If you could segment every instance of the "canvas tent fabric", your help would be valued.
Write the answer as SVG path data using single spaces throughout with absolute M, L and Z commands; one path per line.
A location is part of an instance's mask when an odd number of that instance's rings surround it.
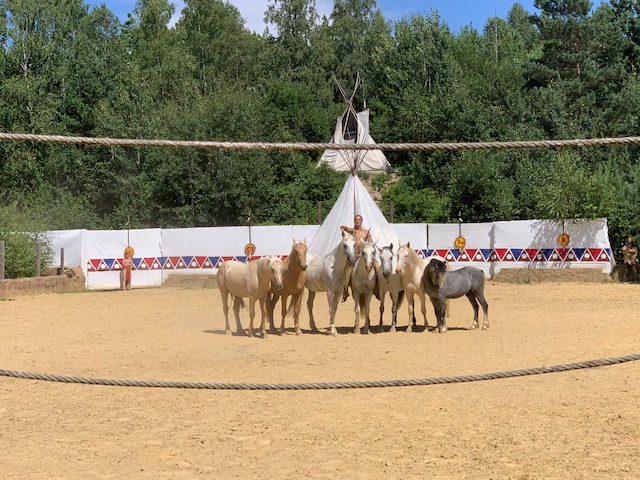
M 362 150 L 358 151 L 329 149 L 324 151 L 317 165 L 327 164 L 336 171 L 346 171 L 383 172 L 391 170 L 391 166 L 383 152 L 379 150 Z M 331 139 L 331 143 L 338 144 L 376 144 L 369 133 L 369 108 L 357 113 L 352 107 L 348 107 L 342 116 L 338 117 L 334 133 Z
M 397 246 L 399 238 L 374 201 L 357 175 L 349 175 L 341 193 L 336 202 L 309 244 L 308 251 L 316 255 L 323 257 L 329 253 L 339 244 L 342 233 L 340 225 L 353 226 L 354 215 L 360 214 L 363 218 L 363 228 L 370 230 L 373 241 L 380 247 L 393 243 Z

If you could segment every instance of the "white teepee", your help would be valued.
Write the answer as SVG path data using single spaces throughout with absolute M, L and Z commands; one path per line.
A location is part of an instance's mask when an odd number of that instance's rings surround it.
M 339 226 L 344 225 L 352 227 L 355 215 L 361 215 L 363 219 L 363 228 L 370 230 L 372 238 L 381 247 L 398 242 L 398 237 L 358 177 L 358 171 L 383 171 L 390 169 L 390 165 L 381 150 L 326 150 L 318 165 L 325 161 L 337 170 L 351 172 L 338 199 L 309 244 L 309 252 L 319 256 L 324 256 L 333 250 L 339 242 L 342 234 Z M 347 104 L 347 109 L 344 115 L 338 119 L 334 139 L 338 138 L 348 142 L 360 144 L 374 143 L 368 133 L 368 110 L 356 114 L 352 104 L 354 95 L 359 83 L 358 78 L 354 92 L 349 99 L 339 83 L 338 86 Z M 331 162 L 324 159 L 331 158 Z
M 387 246 L 391 243 L 398 244 L 399 238 L 356 174 L 350 174 L 347 179 L 341 193 L 336 202 L 309 244 L 309 252 L 322 257 L 331 252 L 340 241 L 342 233 L 339 226 L 344 225 L 352 227 L 355 215 L 361 215 L 363 219 L 363 228 L 370 230 L 373 241 L 377 241 L 378 247 Z
M 345 112 L 337 120 L 335 129 L 330 144 L 365 144 L 370 145 L 375 143 L 369 133 L 369 108 L 357 113 L 353 105 L 353 99 L 360 82 L 358 77 L 353 93 L 349 98 L 341 85 L 336 81 L 346 104 Z M 344 171 L 385 172 L 391 170 L 391 166 L 383 152 L 379 150 L 345 150 L 327 149 L 323 153 L 317 165 L 327 164 L 336 171 Z

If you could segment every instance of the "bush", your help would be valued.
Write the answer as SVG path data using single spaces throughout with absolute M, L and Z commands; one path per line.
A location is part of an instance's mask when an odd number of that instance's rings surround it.
M 10 278 L 26 278 L 36 276 L 36 245 L 39 241 L 41 245 L 41 268 L 47 267 L 52 264 L 54 254 L 51 240 L 44 234 L 38 232 L 38 228 L 22 214 L 11 208 L 0 209 L 0 240 L 5 241 L 5 277 Z

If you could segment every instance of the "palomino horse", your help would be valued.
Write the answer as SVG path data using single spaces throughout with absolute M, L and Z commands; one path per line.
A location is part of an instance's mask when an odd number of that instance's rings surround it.
M 296 335 L 302 334 L 299 324 L 300 312 L 305 281 L 305 272 L 307 268 L 307 250 L 306 239 L 302 240 L 294 240 L 290 254 L 284 261 L 283 284 L 282 289 L 278 290 L 273 284 L 270 291 L 270 301 L 268 305 L 269 311 L 269 317 L 271 329 L 275 331 L 274 318 L 274 311 L 277 300 L 281 298 L 282 316 L 280 331 L 281 336 L 285 334 L 285 316 L 293 312 L 295 331 Z M 289 308 L 286 307 L 287 299 L 291 295 L 291 302 Z
M 341 241 L 332 252 L 323 257 L 308 254 L 307 270 L 305 274 L 305 286 L 309 292 L 307 302 L 310 319 L 310 326 L 312 330 L 317 330 L 312 310 L 315 296 L 317 292 L 326 292 L 329 306 L 330 320 L 330 334 L 336 337 L 337 333 L 334 322 L 338 303 L 350 279 L 351 271 L 357 260 L 356 253 L 356 241 L 353 235 L 343 232 Z
M 414 305 L 414 294 L 419 297 L 421 304 L 421 310 L 424 320 L 425 330 L 428 326 L 426 312 L 425 293 L 422 287 L 421 283 L 423 272 L 427 264 L 432 258 L 436 258 L 445 261 L 442 257 L 436 256 L 432 256 L 425 259 L 420 258 L 415 251 L 410 246 L 410 242 L 404 245 L 400 244 L 397 254 L 397 262 L 396 273 L 401 275 L 405 293 L 408 302 L 409 324 L 406 332 L 412 332 L 412 324 L 415 324 Z
M 474 311 L 474 317 L 471 329 L 476 329 L 480 326 L 478 322 L 479 310 L 478 301 L 483 308 L 483 329 L 489 328 L 488 313 L 488 305 L 484 296 L 484 286 L 485 280 L 483 272 L 477 268 L 468 266 L 454 271 L 447 271 L 446 263 L 437 259 L 431 259 L 424 271 L 421 283 L 424 291 L 431 299 L 437 319 L 437 327 L 439 332 L 443 333 L 447 331 L 445 316 L 446 312 L 446 299 L 453 298 L 458 298 L 464 295 L 469 299 Z
M 395 257 L 393 251 L 393 242 L 389 245 L 378 249 L 380 260 L 380 266 L 377 273 L 378 295 L 380 303 L 380 321 L 378 329 L 379 333 L 383 331 L 383 315 L 385 307 L 385 297 L 388 292 L 392 302 L 392 321 L 390 331 L 395 333 L 397 321 L 397 310 L 401 305 L 404 298 L 404 287 L 401 274 L 395 273 L 393 266 L 393 261 Z
M 379 266 L 375 260 L 376 252 L 376 245 L 371 241 L 365 241 L 362 245 L 362 249 L 352 272 L 350 281 L 351 289 L 355 304 L 355 317 L 354 334 L 360 334 L 360 320 L 364 315 L 364 333 L 368 335 L 370 324 L 370 304 L 376 284 L 377 270 Z
M 246 264 L 238 261 L 230 260 L 220 266 L 217 273 L 217 283 L 222 296 L 223 308 L 226 322 L 225 327 L 225 333 L 231 334 L 228 315 L 229 311 L 228 302 L 228 295 L 231 294 L 234 298 L 234 311 L 238 333 L 244 333 L 240 320 L 239 311 L 243 303 L 242 298 L 248 297 L 250 309 L 250 326 L 249 335 L 254 336 L 253 325 L 255 314 L 255 302 L 259 299 L 261 312 L 261 337 L 266 338 L 266 320 L 267 316 L 266 305 L 267 296 L 272 285 L 277 289 L 282 289 L 284 264 L 280 258 L 269 256 Z

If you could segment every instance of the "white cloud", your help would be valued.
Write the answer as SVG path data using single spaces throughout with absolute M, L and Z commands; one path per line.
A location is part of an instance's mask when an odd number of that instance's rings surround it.
M 270 0 L 229 0 L 229 3 L 236 7 L 245 21 L 245 28 L 260 34 L 264 32 L 266 25 L 264 21 L 264 16 Z M 333 0 L 316 0 L 316 9 L 320 17 L 324 15 L 328 17 L 331 12 L 333 4 Z M 185 4 L 183 0 L 172 0 L 175 7 L 175 12 L 169 25 L 173 27 L 180 17 Z

